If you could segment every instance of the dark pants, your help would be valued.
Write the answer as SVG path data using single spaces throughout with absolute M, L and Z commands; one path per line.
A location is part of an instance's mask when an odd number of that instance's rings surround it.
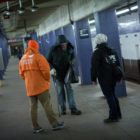
M 110 89 L 110 90 L 107 89 L 101 86 L 102 91 L 104 95 L 106 98 L 109 108 L 109 118 L 113 119 L 117 119 L 117 118 L 121 117 L 121 112 L 120 108 L 119 101 L 115 95 L 115 86 L 111 88 Z

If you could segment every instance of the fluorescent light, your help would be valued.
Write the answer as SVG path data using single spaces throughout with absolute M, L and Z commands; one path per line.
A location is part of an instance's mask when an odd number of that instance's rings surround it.
M 138 6 L 137 5 L 135 6 L 134 6 L 129 9 L 134 10 L 138 9 Z
M 90 19 L 89 24 L 95 23 L 95 20 L 91 20 Z
M 24 8 L 20 8 L 19 10 L 18 8 L 18 13 L 21 14 L 22 14 L 26 11 L 25 10 Z
M 37 5 L 36 7 L 35 4 L 34 0 L 32 0 L 32 6 L 31 10 L 32 12 L 36 12 L 38 9 Z
M 8 16 L 12 14 L 9 12 L 11 11 L 7 10 L 3 13 Z
M 23 1 L 19 0 L 19 3 L 20 9 L 18 9 L 18 13 L 21 14 L 23 14 L 25 12 L 25 8 L 22 7 L 22 2 Z
M 36 12 L 38 9 L 39 8 L 35 6 L 34 5 L 31 9 L 32 12 Z
M 119 15 L 129 12 L 129 9 L 125 9 L 123 10 L 118 11 L 117 10 L 116 15 Z

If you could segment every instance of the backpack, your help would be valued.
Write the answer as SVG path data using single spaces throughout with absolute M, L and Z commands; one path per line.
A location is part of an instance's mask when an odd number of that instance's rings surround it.
M 111 70 L 112 68 L 112 73 L 114 78 L 116 82 L 122 80 L 120 79 L 124 79 L 124 75 L 122 70 L 121 69 L 117 54 L 116 53 L 113 49 L 109 48 L 108 48 L 107 52 L 104 59 L 105 59 L 106 65 L 110 66 Z

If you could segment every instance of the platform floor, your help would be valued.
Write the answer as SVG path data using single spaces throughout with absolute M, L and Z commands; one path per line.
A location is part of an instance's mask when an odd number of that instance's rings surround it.
M 64 121 L 66 126 L 63 130 L 54 132 L 52 131 L 41 105 L 39 104 L 38 114 L 39 114 L 38 120 L 40 125 L 45 129 L 45 132 L 40 134 L 32 134 L 31 122 L 29 114 L 29 99 L 26 95 L 24 81 L 19 77 L 18 72 L 18 59 L 12 57 L 9 62 L 9 64 L 3 81 L 2 82 L 2 86 L 0 89 L 0 140 L 140 140 L 140 85 L 129 82 L 126 82 L 128 97 L 119 98 L 122 111 L 123 119 L 117 123 L 109 124 L 104 124 L 103 121 L 104 118 L 107 118 L 108 114 L 108 108 L 105 100 L 102 95 L 100 88 L 90 85 L 86 86 L 82 86 L 78 84 L 74 84 L 73 88 L 75 92 L 75 97 L 78 109 L 82 110 L 83 114 L 79 116 L 71 116 L 69 109 L 67 109 L 67 115 L 59 118 L 60 121 Z M 52 104 L 54 109 L 58 117 L 57 105 L 57 99 L 53 84 L 50 91 L 51 95 Z

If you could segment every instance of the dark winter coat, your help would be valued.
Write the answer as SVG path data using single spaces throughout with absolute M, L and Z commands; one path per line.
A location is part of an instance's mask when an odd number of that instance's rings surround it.
M 65 37 L 64 35 L 59 35 L 57 39 L 55 45 L 51 47 L 47 55 L 47 57 L 46 57 L 51 67 L 51 68 L 55 68 L 56 70 L 56 75 L 57 73 L 56 78 L 59 80 L 64 81 L 64 79 L 69 68 L 70 65 L 71 64 L 69 63 L 74 61 L 74 48 Z M 66 52 L 65 50 L 64 52 L 61 48 L 61 44 L 63 43 L 68 43 L 67 48 Z
M 107 90 L 112 90 L 116 84 L 116 81 L 113 75 L 113 70 L 109 64 L 108 63 L 106 57 L 107 59 L 108 54 L 109 54 L 115 58 L 114 60 L 117 65 L 120 66 L 119 60 L 116 52 L 112 49 L 108 47 L 106 43 L 102 43 L 104 44 L 97 45 L 96 49 L 93 54 L 91 64 L 91 80 L 95 82 L 98 77 L 99 84 L 100 82 L 101 87 Z

